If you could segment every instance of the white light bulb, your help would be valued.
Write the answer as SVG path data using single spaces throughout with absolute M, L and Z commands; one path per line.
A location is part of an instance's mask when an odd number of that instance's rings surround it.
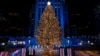
M 51 5 L 51 2 L 49 1 L 48 0 L 47 5 Z
M 94 45 L 94 43 L 91 43 L 91 45 Z
M 1 45 L 5 45 L 5 43 L 1 43 Z

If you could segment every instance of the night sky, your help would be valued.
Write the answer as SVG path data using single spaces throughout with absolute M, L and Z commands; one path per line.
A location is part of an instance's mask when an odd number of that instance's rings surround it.
M 18 36 L 23 35 L 28 35 L 28 32 L 30 20 L 30 12 L 33 4 L 34 5 L 35 5 L 35 1 L 33 0 L 24 1 L 14 0 L 0 0 L 0 35 L 20 35 Z M 95 25 L 96 25 L 95 21 L 96 22 L 94 9 L 95 9 L 99 1 L 97 0 L 94 1 L 90 0 L 67 0 L 63 1 L 68 5 L 68 12 L 69 24 L 70 34 L 73 30 L 74 32 L 75 30 L 76 34 L 80 35 L 84 34 L 85 35 L 90 34 L 88 35 L 92 35 L 96 34 Z

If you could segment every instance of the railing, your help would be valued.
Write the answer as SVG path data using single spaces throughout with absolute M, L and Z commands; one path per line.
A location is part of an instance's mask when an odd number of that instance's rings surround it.
M 73 36 L 69 37 L 61 38 L 61 47 L 72 46 L 92 46 L 96 44 L 94 43 L 100 42 L 100 37 L 98 36 L 87 36 L 83 35 L 85 36 Z M 23 46 L 27 46 L 32 45 L 30 46 L 36 45 L 36 38 L 34 37 L 27 37 L 19 36 L 21 37 L 15 36 L 16 37 L 12 36 L 0 36 L 1 40 L 2 41 L 2 39 L 6 38 L 9 40 L 6 40 L 6 43 L 4 42 L 1 42 L 0 45 L 4 45 L 13 46 L 18 46 L 16 45 Z

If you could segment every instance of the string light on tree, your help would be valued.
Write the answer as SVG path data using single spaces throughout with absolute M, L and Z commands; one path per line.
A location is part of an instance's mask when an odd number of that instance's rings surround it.
M 42 15 L 41 16 L 38 24 L 36 37 L 37 39 L 37 44 L 41 45 L 42 46 L 47 47 L 48 45 L 49 48 L 53 48 L 54 45 L 60 45 L 61 29 L 60 25 L 59 27 L 59 22 L 55 15 L 55 13 L 52 6 L 51 5 L 50 6 L 51 2 L 47 2 L 47 4 L 48 4 L 44 10 Z M 48 5 L 49 5 L 49 6 L 48 7 Z
M 36 36 L 37 44 L 41 45 L 44 49 L 43 54 L 42 52 L 43 55 L 41 56 L 53 56 L 53 52 L 52 54 L 54 46 L 56 45 L 60 45 L 61 44 L 60 39 L 62 38 L 60 38 L 62 34 L 61 29 L 60 25 L 59 27 L 59 22 L 55 15 L 55 13 L 52 6 L 51 5 L 51 1 L 50 3 L 48 0 L 47 5 L 42 14 L 39 21 L 37 28 Z M 50 51 L 47 51 L 48 50 Z

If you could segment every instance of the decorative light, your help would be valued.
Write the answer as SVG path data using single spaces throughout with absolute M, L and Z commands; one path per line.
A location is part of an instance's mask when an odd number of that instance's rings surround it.
M 13 42 L 13 45 L 16 45 L 18 43 Z
M 10 40 L 7 41 L 10 42 Z
M 23 44 L 23 42 L 21 41 L 19 41 L 18 44 Z
M 5 43 L 1 43 L 1 45 L 5 45 Z
M 69 38 L 71 37 L 66 37 Z
M 94 43 L 91 43 L 91 45 L 94 45 Z
M 27 41 L 29 42 L 30 45 L 31 40 Z
M 30 36 L 27 38 L 32 38 Z
M 35 47 L 36 48 L 38 48 L 37 44 Z
M 51 5 L 51 2 L 49 1 L 48 0 L 47 5 Z
M 79 43 L 79 45 L 82 45 L 82 43 Z
M 24 44 L 26 44 L 24 40 L 23 43 Z
M 68 43 L 70 43 L 70 40 L 67 40 Z
M 87 42 L 90 43 L 90 41 Z
M 83 43 L 83 41 L 80 42 Z

